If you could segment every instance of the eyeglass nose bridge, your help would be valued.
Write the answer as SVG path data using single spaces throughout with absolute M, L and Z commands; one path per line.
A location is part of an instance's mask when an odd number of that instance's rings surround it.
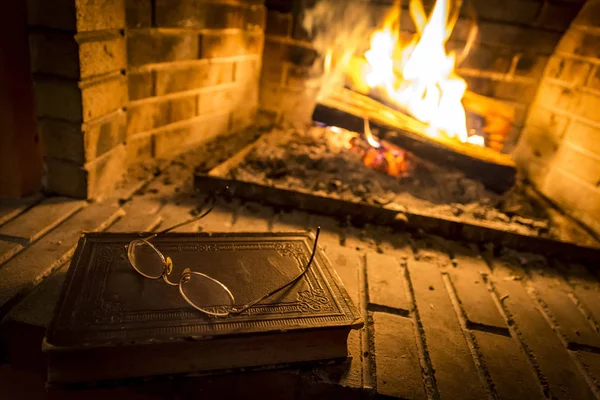
M 173 264 L 172 260 L 168 255 L 165 259 L 165 266 L 163 274 L 168 275 L 170 275 L 172 272 L 173 268 Z

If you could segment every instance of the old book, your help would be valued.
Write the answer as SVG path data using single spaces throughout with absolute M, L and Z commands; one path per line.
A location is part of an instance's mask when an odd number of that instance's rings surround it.
M 362 322 L 349 296 L 323 251 L 319 250 L 307 273 L 295 284 L 240 314 L 223 317 L 208 316 L 191 307 L 181 296 L 177 287 L 143 277 L 132 268 L 126 255 L 126 245 L 143 234 L 88 233 L 80 239 L 43 345 L 48 358 L 48 382 L 53 383 L 74 383 L 206 371 L 213 371 L 338 359 L 347 357 L 347 337 L 351 329 L 361 328 Z M 186 267 L 204 273 L 224 283 L 234 295 L 236 305 L 245 304 L 284 284 L 299 273 L 307 263 L 312 249 L 313 235 L 305 233 L 254 234 L 250 233 L 220 234 L 198 234 L 168 233 L 152 239 L 152 243 L 166 256 L 172 257 L 174 270 L 171 275 L 175 281 Z

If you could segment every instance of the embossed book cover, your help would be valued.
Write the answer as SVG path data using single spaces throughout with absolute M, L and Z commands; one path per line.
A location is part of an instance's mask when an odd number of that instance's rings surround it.
M 233 369 L 343 358 L 347 356 L 346 340 L 350 330 L 361 328 L 362 322 L 349 296 L 323 251 L 319 249 L 307 272 L 293 285 L 236 315 L 212 316 L 197 310 L 185 301 L 177 286 L 169 286 L 161 279 L 147 279 L 133 269 L 127 257 L 127 244 L 145 235 L 139 234 L 88 233 L 81 238 L 69 269 L 55 313 L 44 342 L 49 364 L 48 382 L 81 382 L 155 375 Z M 235 305 L 243 305 L 286 283 L 304 269 L 310 257 L 315 237 L 308 233 L 247 234 L 200 234 L 168 233 L 152 239 L 153 245 L 166 257 L 172 259 L 173 271 L 170 276 L 179 277 L 186 268 L 205 274 L 223 283 L 235 297 Z

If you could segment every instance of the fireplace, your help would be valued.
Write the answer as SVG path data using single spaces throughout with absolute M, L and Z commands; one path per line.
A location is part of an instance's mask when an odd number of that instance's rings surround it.
M 319 1 L 196 1 L 128 0 L 111 2 L 66 0 L 50 5 L 38 0 L 28 0 L 26 15 L 39 144 L 32 145 L 43 153 L 43 188 L 47 193 L 92 199 L 103 198 L 127 173 L 128 168 L 153 160 L 171 159 L 192 148 L 243 131 L 261 121 L 306 131 L 315 121 L 319 104 L 325 104 L 336 66 L 348 67 L 343 52 L 349 49 L 364 59 L 377 50 L 372 41 L 373 32 L 393 27 L 393 37 L 405 44 L 418 37 L 434 7 L 435 1 L 357 0 L 353 2 Z M 480 1 L 450 2 L 446 19 L 445 56 L 454 51 L 454 76 L 467 87 L 461 103 L 466 107 L 467 133 L 461 140 L 440 142 L 423 135 L 386 135 L 376 115 L 384 115 L 377 104 L 398 116 L 407 113 L 377 86 L 366 91 L 345 73 L 341 89 L 367 100 L 370 111 L 365 114 L 365 103 L 343 124 L 328 123 L 329 128 L 346 128 L 363 136 L 368 131 L 396 150 L 389 152 L 364 148 L 362 152 L 378 170 L 392 161 L 401 180 L 410 174 L 403 162 L 398 164 L 397 154 L 424 159 L 410 165 L 448 164 L 492 191 L 530 193 L 503 201 L 511 204 L 533 196 L 551 208 L 558 208 L 594 237 L 600 232 L 599 153 L 596 145 L 597 127 L 594 105 L 597 98 L 596 1 L 542 2 L 531 0 L 499 4 Z M 448 199 L 436 203 L 458 214 L 455 205 L 464 201 Z M 363 138 L 345 146 L 356 150 L 366 143 Z M 397 120 L 383 118 L 383 126 L 397 128 Z M 508 214 L 499 218 L 520 218 L 520 224 L 530 216 Z M 431 139 L 436 151 L 421 153 L 418 148 L 428 148 Z M 416 110 L 408 110 L 413 122 Z M 535 209 L 537 202 L 524 208 Z M 369 65 L 372 70 L 380 60 Z
M 484 99 L 489 109 L 501 110 L 505 117 L 502 137 L 496 139 L 493 134 L 486 137 L 486 146 L 512 159 L 520 181 L 526 182 L 543 198 L 597 234 L 600 230 L 598 208 L 600 197 L 598 186 L 600 159 L 594 144 L 598 135 L 594 102 L 598 98 L 596 77 L 597 2 L 506 2 L 501 7 L 496 3 L 473 1 L 463 5 L 446 44 L 446 51 L 456 50 L 456 74 L 465 80 L 469 93 Z M 417 31 L 410 4 L 421 2 L 357 1 L 350 5 L 322 0 L 297 2 L 295 9 L 272 8 L 268 10 L 261 88 L 261 110 L 279 122 L 284 121 L 296 126 L 308 123 L 315 115 L 298 111 L 319 109 L 319 103 L 331 104 L 331 95 L 323 102 L 323 86 L 329 83 L 323 67 L 328 61 L 327 56 L 345 46 L 361 47 L 353 53 L 364 54 L 369 48 L 369 38 L 378 29 L 382 31 L 390 11 L 400 3 L 400 39 L 413 37 Z M 319 115 L 318 121 L 362 132 L 362 117 L 369 114 L 362 110 L 363 114 L 355 113 L 356 120 L 350 124 L 347 112 L 339 118 Z M 435 1 L 423 1 L 425 13 L 432 11 Z M 342 71 L 342 86 L 348 87 L 348 73 Z M 461 60 L 465 47 L 470 51 Z
M 593 398 L 600 393 L 600 287 L 597 264 L 600 247 L 600 120 L 594 111 L 600 92 L 597 69 L 600 64 L 600 0 L 485 0 L 452 1 L 456 23 L 443 49 L 444 57 L 455 51 L 455 69 L 441 77 L 466 86 L 459 103 L 464 109 L 466 136 L 427 121 L 384 90 L 397 91 L 401 84 L 350 80 L 342 52 L 355 43 L 351 59 L 363 68 L 373 45 L 373 33 L 385 28 L 386 16 L 397 13 L 388 30 L 405 44 L 419 38 L 426 18 L 442 0 L 293 0 L 8 0 L 0 37 L 0 104 L 0 166 L 0 194 L 26 198 L 0 199 L 0 392 L 44 391 L 46 360 L 39 350 L 72 260 L 77 260 L 76 244 L 82 232 L 157 232 L 173 226 L 191 237 L 219 237 L 320 229 L 319 243 L 366 324 L 347 338 L 350 359 L 341 365 L 238 372 L 140 382 L 126 390 L 105 388 L 78 393 L 161 397 L 251 397 L 263 393 L 265 398 L 359 397 L 432 398 Z M 201 214 L 210 203 L 212 214 L 186 225 L 177 225 Z M 104 292 L 108 312 L 121 312 L 113 307 L 115 293 Z
M 154 158 L 170 159 L 192 146 L 224 134 L 241 130 L 252 122 L 258 105 L 258 77 L 261 65 L 265 8 L 261 1 L 247 2 L 180 2 L 174 6 L 168 1 L 63 1 L 50 3 L 33 0 L 27 2 L 27 19 L 38 128 L 43 150 L 45 171 L 44 189 L 51 193 L 83 198 L 101 198 L 121 179 L 128 166 Z

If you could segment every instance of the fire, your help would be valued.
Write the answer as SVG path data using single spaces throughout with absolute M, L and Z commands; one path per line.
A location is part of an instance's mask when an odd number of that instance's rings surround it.
M 377 148 L 381 147 L 380 143 L 375 139 L 371 131 L 369 122 L 368 118 L 364 118 L 364 134 L 367 141 L 372 147 Z
M 397 177 L 406 177 L 410 175 L 413 165 L 410 161 L 412 155 L 408 152 L 398 147 L 386 142 L 379 142 L 372 133 L 370 129 L 368 119 L 365 118 L 364 141 L 360 134 L 334 126 L 326 127 L 329 131 L 334 133 L 339 136 L 341 141 L 345 143 L 345 147 L 351 151 L 360 155 L 364 165 L 386 174 Z
M 466 82 L 455 73 L 456 55 L 453 51 L 446 53 L 445 46 L 455 24 L 457 12 L 450 16 L 450 5 L 448 0 L 437 0 L 428 19 L 421 0 L 411 0 L 409 10 L 418 32 L 414 39 L 408 43 L 403 43 L 400 38 L 400 1 L 396 2 L 386 17 L 382 27 L 371 35 L 369 48 L 364 54 L 364 59 L 354 59 L 347 64 L 346 72 L 355 90 L 378 97 L 394 104 L 399 108 L 427 125 L 427 134 L 436 138 L 441 134 L 458 139 L 462 142 L 480 146 L 485 146 L 483 137 L 476 135 L 468 135 L 465 110 L 462 103 L 462 99 L 467 87 Z

